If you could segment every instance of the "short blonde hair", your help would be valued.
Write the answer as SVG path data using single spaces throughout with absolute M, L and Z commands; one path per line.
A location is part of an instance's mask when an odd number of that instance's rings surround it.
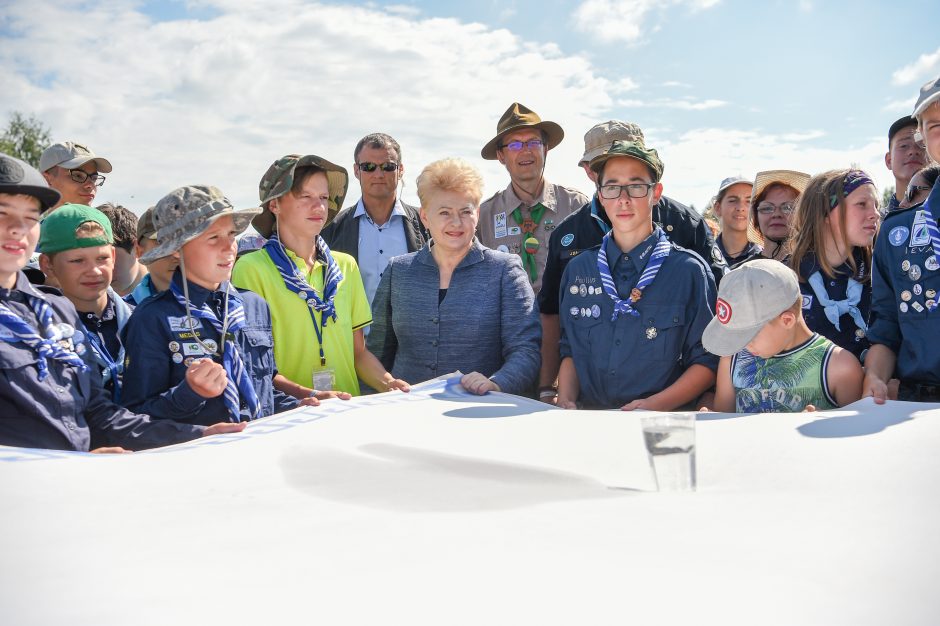
M 466 160 L 451 157 L 432 162 L 424 168 L 417 178 L 417 193 L 422 206 L 426 208 L 432 195 L 439 192 L 452 192 L 466 194 L 472 199 L 475 206 L 479 206 L 483 193 L 483 178 L 479 171 Z

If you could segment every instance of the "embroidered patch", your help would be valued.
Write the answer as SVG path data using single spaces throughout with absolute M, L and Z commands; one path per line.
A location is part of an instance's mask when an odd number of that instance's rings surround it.
M 726 324 L 730 321 L 732 314 L 732 309 L 729 303 L 719 297 L 716 303 L 716 316 L 720 323 Z
M 910 233 L 909 229 L 904 226 L 897 226 L 890 231 L 888 235 L 889 242 L 895 247 L 902 246 Z
M 494 215 L 494 238 L 502 238 L 507 236 L 506 212 L 502 212 Z
M 561 240 L 561 244 L 563 247 L 567 247 L 571 245 L 574 241 L 575 235 L 570 233 L 563 236 Z
M 801 304 L 802 309 L 811 309 L 813 301 L 813 296 L 809 295 L 803 295 L 802 298 L 802 306 Z

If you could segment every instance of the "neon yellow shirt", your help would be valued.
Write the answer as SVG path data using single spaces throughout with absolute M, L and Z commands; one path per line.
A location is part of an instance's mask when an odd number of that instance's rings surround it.
M 262 249 L 245 255 L 237 261 L 232 274 L 232 283 L 238 287 L 253 291 L 265 299 L 271 310 L 274 341 L 274 353 L 278 371 L 291 381 L 308 387 L 312 387 L 312 376 L 315 371 L 331 369 L 335 372 L 335 389 L 359 395 L 359 386 L 354 359 L 353 332 L 372 323 L 371 309 L 365 292 L 357 263 L 350 255 L 338 252 L 331 252 L 343 275 L 336 292 L 334 303 L 337 315 L 336 321 L 330 319 L 322 330 L 325 367 L 320 365 L 319 344 L 306 301 L 285 287 L 283 280 L 267 252 Z M 308 271 L 306 262 L 285 248 L 288 256 L 315 290 L 322 295 L 324 278 L 323 263 L 316 261 Z M 322 317 L 317 313 L 318 324 Z

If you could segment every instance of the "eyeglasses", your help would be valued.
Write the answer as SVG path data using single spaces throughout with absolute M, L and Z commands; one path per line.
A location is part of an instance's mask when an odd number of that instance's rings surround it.
M 933 188 L 931 186 L 915 185 L 909 185 L 905 193 L 905 198 L 908 202 L 912 202 L 917 192 L 922 191 L 929 191 Z
M 779 205 L 775 205 L 771 203 L 762 203 L 755 208 L 757 212 L 763 215 L 772 215 L 778 208 L 783 215 L 788 216 L 794 211 L 795 207 L 792 203 L 783 203 Z
M 538 139 L 533 139 L 526 141 L 512 141 L 508 143 L 500 145 L 500 149 L 508 149 L 513 152 L 519 152 L 525 147 L 531 150 L 536 150 L 542 148 L 544 144 L 542 140 Z
M 370 162 L 363 162 L 358 164 L 360 171 L 372 172 L 379 168 L 385 172 L 394 172 L 399 168 L 399 164 L 391 161 L 383 164 L 378 164 Z
M 69 170 L 69 175 L 72 180 L 77 183 L 82 184 L 90 179 L 96 187 L 102 187 L 107 177 L 97 173 L 90 174 L 82 170 Z
M 629 198 L 645 198 L 649 193 L 650 189 L 654 187 L 657 183 L 632 183 L 634 184 L 621 185 L 611 184 L 599 186 L 599 192 L 600 196 L 605 199 L 616 199 L 620 197 L 625 190 Z

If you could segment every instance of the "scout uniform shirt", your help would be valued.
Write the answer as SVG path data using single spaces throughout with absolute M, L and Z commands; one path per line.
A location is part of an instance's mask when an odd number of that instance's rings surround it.
M 897 354 L 895 375 L 903 384 L 940 385 L 940 308 L 928 311 L 928 302 L 936 303 L 940 289 L 940 268 L 931 245 L 924 212 L 919 205 L 887 214 L 875 243 L 872 273 L 872 297 L 868 336 L 871 342 L 885 345 Z
M 829 277 L 822 271 L 814 254 L 809 253 L 800 264 L 800 288 L 802 296 L 802 311 L 805 322 L 810 329 L 824 336 L 840 347 L 851 352 L 864 364 L 864 354 L 871 345 L 867 337 L 867 325 L 871 300 L 871 281 L 863 278 L 866 272 L 865 262 L 859 253 L 855 257 L 857 270 L 853 271 L 848 261 L 835 268 L 836 278 Z M 839 329 L 827 317 L 821 298 L 825 298 L 832 302 L 846 302 L 850 277 L 860 284 L 853 288 L 858 291 L 859 299 L 854 305 L 863 324 L 861 327 L 851 314 L 845 313 L 838 317 Z M 819 293 L 809 281 L 810 277 L 819 272 L 825 292 Z M 848 309 L 842 304 L 843 311 Z
M 481 243 L 490 249 L 521 255 L 535 293 L 539 292 L 548 253 L 549 238 L 559 223 L 589 201 L 588 197 L 579 191 L 544 181 L 542 195 L 532 207 L 526 206 L 516 195 L 511 184 L 481 204 L 477 235 Z M 534 253 L 535 277 L 526 262 L 527 253 Z M 545 207 L 539 220 L 532 219 L 532 212 L 539 204 Z M 531 234 L 525 232 L 527 219 L 537 222 Z M 513 215 L 517 207 L 523 219 L 519 224 Z M 526 240 L 534 238 L 535 242 L 530 241 L 527 247 Z
M 567 265 L 561 283 L 560 325 L 561 329 L 560 352 L 561 358 L 572 357 L 580 386 L 580 401 L 585 408 L 618 408 L 631 401 L 657 393 L 673 384 L 689 366 L 697 363 L 716 371 L 719 359 L 705 350 L 701 342 L 702 333 L 713 316 L 713 304 L 717 296 L 715 283 L 710 270 L 699 256 L 671 243 L 671 249 L 655 279 L 643 292 L 641 299 L 633 306 L 641 315 L 621 314 L 611 322 L 614 306 L 612 299 L 604 293 L 597 265 L 598 247 L 578 255 Z M 628 298 L 646 266 L 650 255 L 662 231 L 657 226 L 651 236 L 626 253 L 621 251 L 612 237 L 607 241 L 606 252 L 613 280 L 620 298 Z
M 539 309 L 542 314 L 559 315 L 559 289 L 563 273 L 568 262 L 582 252 L 597 246 L 611 227 L 605 211 L 595 195 L 590 202 L 562 222 L 552 233 L 549 240 L 549 249 L 541 289 L 537 291 Z M 720 250 L 716 245 L 705 222 L 695 211 L 672 199 L 663 196 L 653 208 L 652 214 L 653 222 L 665 231 L 667 238 L 688 251 L 696 252 L 709 266 L 717 283 L 728 269 Z
M 83 325 L 82 330 L 87 334 L 91 355 L 101 373 L 104 386 L 115 402 L 120 402 L 120 392 L 115 393 L 116 387 L 119 387 L 123 372 L 124 352 L 119 336 L 135 307 L 120 298 L 109 286 L 107 304 L 100 318 L 94 312 L 78 312 L 79 317 Z M 114 373 L 108 359 L 117 367 L 117 380 L 114 379 Z M 100 355 L 98 346 L 103 347 L 106 353 Z
M 103 388 L 100 375 L 90 353 L 90 346 L 80 334 L 81 323 L 72 304 L 55 289 L 32 286 L 21 271 L 13 290 L 0 289 L 0 302 L 35 329 L 41 333 L 35 313 L 26 296 L 43 299 L 52 309 L 54 323 L 67 327 L 73 334 L 67 339 L 85 363 L 84 370 L 55 359 L 47 358 L 48 376 L 39 381 L 38 352 L 21 342 L 11 341 L 11 333 L 4 327 L 0 326 L 0 434 L 0 445 L 36 448 L 85 451 L 102 446 L 118 446 L 136 450 L 188 441 L 202 435 L 203 427 L 149 420 L 146 415 L 137 415 L 112 403 L 108 394 Z
M 245 255 L 235 264 L 232 283 L 261 295 L 269 304 L 273 322 L 274 352 L 280 373 L 297 384 L 315 388 L 313 377 L 315 372 L 331 369 L 335 376 L 334 390 L 344 391 L 356 396 L 361 394 L 355 366 L 353 332 L 372 323 L 371 310 L 356 262 L 349 254 L 330 251 L 343 276 L 337 288 L 334 303 L 337 319 L 331 319 L 321 328 L 326 366 L 320 366 L 319 343 L 307 302 L 286 287 L 280 273 L 266 250 L 262 249 Z M 285 248 L 286 254 L 318 294 L 323 295 L 325 266 L 318 259 L 311 268 L 290 250 Z M 323 318 L 317 313 L 317 323 Z
M 191 315 L 195 328 L 191 328 L 184 309 L 170 289 L 146 300 L 136 308 L 122 334 L 126 355 L 122 400 L 127 407 L 147 414 L 155 418 L 169 419 L 204 425 L 233 421 L 222 395 L 207 399 L 197 394 L 185 380 L 186 369 L 197 359 L 209 357 L 219 363 L 220 335 L 210 321 Z M 297 400 L 273 388 L 273 377 L 277 372 L 274 359 L 270 312 L 264 300 L 253 292 L 237 290 L 244 307 L 245 327 L 230 333 L 226 341 L 234 341 L 259 400 L 260 414 L 256 417 L 267 416 L 299 406 Z M 210 291 L 191 282 L 188 286 L 191 308 L 197 309 L 207 302 L 220 321 L 224 318 L 225 291 Z M 241 422 L 251 419 L 250 411 L 242 398 L 240 416 Z M 181 275 L 178 269 L 173 277 L 173 283 L 182 288 Z M 214 355 L 208 355 L 196 340 L 197 336 Z

